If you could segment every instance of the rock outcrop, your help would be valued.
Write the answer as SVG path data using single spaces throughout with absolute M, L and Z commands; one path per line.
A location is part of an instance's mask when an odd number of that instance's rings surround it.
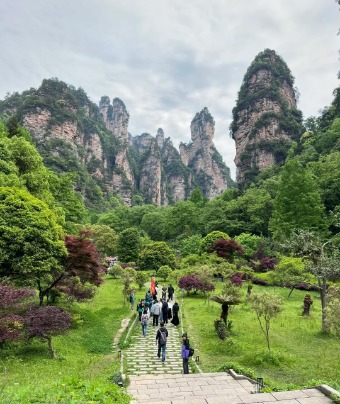
M 132 204 L 134 195 L 141 197 L 144 203 L 154 204 L 158 206 L 171 204 L 187 199 L 195 188 L 199 187 L 204 195 L 211 198 L 223 192 L 231 182 L 229 170 L 224 164 L 221 157 L 213 145 L 214 121 L 206 108 L 194 118 L 191 127 L 192 142 L 188 146 L 180 144 L 181 155 L 175 148 L 170 138 L 165 136 L 163 129 L 159 128 L 155 136 L 145 133 L 134 137 L 128 132 L 129 114 L 122 100 L 114 97 L 112 104 L 108 96 L 102 97 L 98 107 L 90 101 L 82 89 L 76 89 L 56 79 L 44 80 L 39 89 L 32 89 L 20 95 L 16 93 L 0 103 L 0 112 L 9 115 L 16 114 L 21 122 L 29 131 L 47 166 L 58 173 L 69 172 L 77 173 L 75 188 L 79 191 L 89 207 L 100 210 L 104 210 L 112 196 L 121 198 L 127 206 Z
M 284 61 L 272 50 L 267 49 L 258 54 L 246 72 L 238 97 L 236 106 L 233 110 L 233 121 L 231 125 L 231 133 L 236 145 L 236 153 L 235 162 L 237 170 L 237 182 L 242 185 L 251 182 L 259 172 L 274 164 L 282 164 L 285 160 L 291 141 L 297 139 L 302 132 L 302 114 L 296 107 L 296 96 L 294 88 L 294 80 L 289 69 Z
M 192 172 L 192 177 L 190 187 L 192 191 L 196 187 L 200 188 L 204 196 L 210 199 L 220 194 L 227 189 L 230 184 L 230 172 L 224 163 L 221 156 L 214 146 L 213 140 L 215 129 L 215 123 L 213 118 L 206 107 L 196 115 L 191 123 L 191 142 L 187 145 L 180 143 L 180 153 L 183 164 L 189 168 Z

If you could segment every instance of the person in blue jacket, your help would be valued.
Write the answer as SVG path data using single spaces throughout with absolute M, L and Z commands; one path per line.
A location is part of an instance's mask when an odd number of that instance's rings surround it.
M 182 350 L 183 368 L 183 373 L 185 374 L 189 374 L 189 364 L 188 366 L 189 358 L 189 352 L 190 354 L 189 347 L 190 349 L 189 339 L 187 338 L 187 334 L 185 331 L 182 336 Z

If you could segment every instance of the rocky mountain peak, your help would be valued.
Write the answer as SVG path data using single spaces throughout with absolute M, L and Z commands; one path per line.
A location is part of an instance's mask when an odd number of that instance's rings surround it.
M 301 123 L 303 114 L 296 108 L 296 97 L 294 87 L 294 79 L 288 67 L 281 57 L 277 55 L 275 51 L 267 49 L 257 55 L 245 74 L 238 96 L 237 102 L 233 112 L 233 121 L 230 128 L 232 136 L 236 145 L 236 153 L 235 162 L 237 170 L 237 180 L 240 184 L 251 182 L 259 172 L 274 164 L 282 164 L 285 160 L 291 141 L 297 139 L 302 129 Z
M 164 132 L 162 128 L 158 128 L 156 136 L 156 140 L 159 147 L 160 148 L 162 148 L 164 144 Z
M 205 107 L 198 113 L 197 113 L 191 123 L 191 139 L 194 144 L 197 141 L 210 141 L 212 145 L 214 134 L 215 128 L 215 124 L 214 120 L 207 107 Z
M 129 141 L 128 131 L 129 114 L 123 101 L 118 98 L 114 98 L 111 106 L 109 96 L 103 96 L 100 101 L 99 108 L 106 126 L 109 131 L 118 139 L 127 145 Z

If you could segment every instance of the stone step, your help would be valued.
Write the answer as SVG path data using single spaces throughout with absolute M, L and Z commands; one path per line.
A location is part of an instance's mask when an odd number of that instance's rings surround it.
M 201 373 L 203 374 L 175 375 L 170 374 L 137 376 L 130 376 L 130 385 L 126 391 L 134 397 L 134 404 L 158 403 L 167 404 L 182 404 L 186 403 L 195 404 L 249 404 L 253 403 L 264 404 L 332 404 L 332 400 L 325 396 L 318 389 L 308 389 L 292 391 L 254 394 L 254 385 L 246 379 L 236 380 L 230 375 L 226 373 Z

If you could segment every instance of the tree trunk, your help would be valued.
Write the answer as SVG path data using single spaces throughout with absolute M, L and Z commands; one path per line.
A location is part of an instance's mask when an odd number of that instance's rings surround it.
M 326 317 L 327 297 L 327 283 L 325 278 L 322 278 L 322 280 L 320 280 L 319 284 L 321 284 L 320 293 L 321 302 L 322 310 L 322 331 L 325 332 L 329 332 L 329 327 L 326 322 Z
M 47 340 L 49 349 L 51 354 L 52 358 L 55 359 L 57 358 L 56 353 L 52 345 L 52 338 L 50 336 L 46 336 L 45 334 L 44 338 Z
M 295 288 L 295 286 L 292 286 L 288 295 L 288 299 L 290 297 L 292 293 Z
M 229 309 L 229 305 L 225 303 L 223 303 L 222 306 L 222 310 L 220 318 L 222 319 L 225 324 L 227 324 L 228 313 Z

